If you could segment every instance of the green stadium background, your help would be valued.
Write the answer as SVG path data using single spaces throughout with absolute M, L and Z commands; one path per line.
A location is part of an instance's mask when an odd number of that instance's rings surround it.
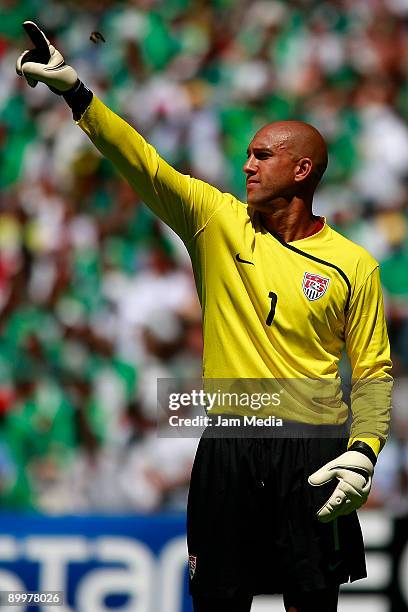
M 408 509 L 408 0 L 254 0 L 136 0 L 125 2 L 109 0 L 0 0 L 0 508 L 10 516 L 33 513 L 51 516 L 80 515 L 165 515 L 183 512 L 196 440 L 157 437 L 156 378 L 200 377 L 202 344 L 200 315 L 187 253 L 177 237 L 155 218 L 106 161 L 100 157 L 74 123 L 67 105 L 41 85 L 32 90 L 15 73 L 15 58 L 29 44 L 21 25 L 27 18 L 38 22 L 93 91 L 139 130 L 177 168 L 245 198 L 243 166 L 248 141 L 258 127 L 274 120 L 298 118 L 316 125 L 328 140 L 330 165 L 315 202 L 315 212 L 325 216 L 337 230 L 369 250 L 380 262 L 396 382 L 392 434 L 380 458 L 370 499 L 361 514 L 370 556 L 371 579 L 345 594 L 341 610 L 362 610 L 398 612 L 408 610 L 408 560 L 404 562 Z M 258 602 L 256 610 L 275 610 L 277 603 Z M 106 42 L 89 40 L 94 31 L 101 32 Z

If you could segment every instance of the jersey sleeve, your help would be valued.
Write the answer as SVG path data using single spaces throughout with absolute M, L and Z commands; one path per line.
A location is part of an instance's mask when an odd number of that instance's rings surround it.
M 353 416 L 349 446 L 356 441 L 364 441 L 378 454 L 386 440 L 389 428 L 391 405 L 392 377 L 390 373 L 392 365 L 390 358 L 390 349 L 385 319 L 379 270 L 377 266 L 367 277 L 355 296 L 351 301 L 346 323 L 346 349 L 351 363 L 352 375 L 351 407 Z
M 154 148 L 138 132 L 106 106 L 94 95 L 90 105 L 77 123 L 104 156 L 108 158 L 153 212 L 175 231 L 186 244 L 205 227 L 209 220 L 228 199 L 226 195 L 204 182 L 178 172 L 162 159 Z

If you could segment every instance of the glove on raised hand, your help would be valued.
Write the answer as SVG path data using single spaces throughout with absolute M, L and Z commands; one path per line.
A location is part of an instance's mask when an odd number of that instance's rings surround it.
M 18 75 L 24 76 L 31 87 L 35 87 L 38 82 L 44 82 L 55 93 L 60 95 L 72 89 L 78 81 L 78 76 L 75 70 L 70 66 L 66 65 L 62 54 L 50 43 L 45 35 L 39 27 L 33 21 L 24 21 L 23 26 L 34 45 L 34 49 L 24 51 L 17 60 L 16 65 L 16 71 Z
M 324 523 L 329 522 L 342 515 L 346 515 L 361 507 L 367 500 L 371 487 L 375 461 L 375 456 L 372 450 L 373 457 L 369 458 L 370 453 L 365 453 L 355 450 L 348 450 L 337 458 L 327 463 L 309 477 L 308 482 L 314 486 L 322 486 L 335 478 L 339 481 L 333 493 L 324 505 L 317 512 L 318 519 Z

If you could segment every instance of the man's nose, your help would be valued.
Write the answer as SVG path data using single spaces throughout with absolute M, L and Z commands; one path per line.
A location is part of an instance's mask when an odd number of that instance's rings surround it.
M 249 156 L 243 167 L 243 169 L 244 173 L 249 174 L 254 174 L 256 171 L 256 162 L 255 158 L 253 155 Z

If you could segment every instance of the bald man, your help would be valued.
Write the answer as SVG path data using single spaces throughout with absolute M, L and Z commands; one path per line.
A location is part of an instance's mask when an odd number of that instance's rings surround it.
M 249 612 L 255 594 L 281 593 L 287 612 L 334 612 L 337 608 L 339 584 L 366 577 L 363 542 L 356 511 L 367 499 L 377 456 L 386 439 L 389 427 L 391 366 L 377 263 L 366 251 L 338 234 L 312 210 L 313 194 L 327 167 L 327 151 L 323 137 L 313 126 L 297 121 L 274 122 L 258 131 L 248 147 L 246 165 L 247 202 L 174 170 L 139 134 L 88 90 L 34 23 L 24 24 L 36 48 L 21 54 L 16 69 L 34 87 L 40 80 L 65 97 L 79 126 L 141 196 L 147 205 L 182 238 L 190 255 L 203 314 L 204 353 L 203 374 L 207 389 L 213 385 L 219 392 L 194 460 L 188 506 L 188 539 L 190 587 L 195 612 Z M 350 432 L 345 426 L 349 412 L 342 395 L 338 364 L 344 347 L 349 355 L 353 382 L 351 397 L 352 422 Z M 224 405 L 222 391 L 237 399 L 233 405 Z

